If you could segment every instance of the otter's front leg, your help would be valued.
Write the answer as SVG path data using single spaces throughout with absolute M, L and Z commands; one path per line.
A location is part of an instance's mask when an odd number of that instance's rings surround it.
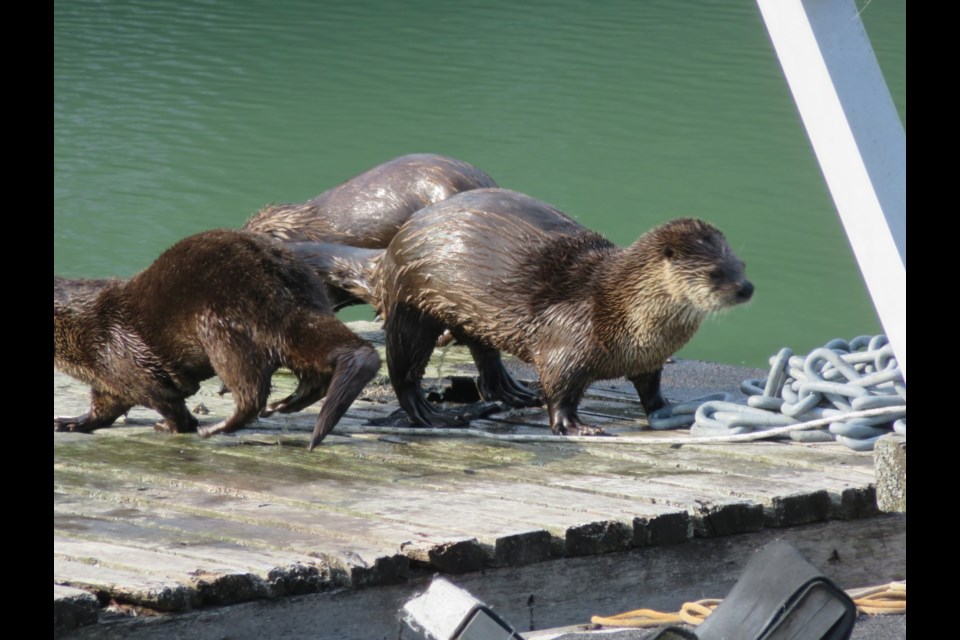
M 87 413 L 72 417 L 55 417 L 54 422 L 54 429 L 59 432 L 70 431 L 87 433 L 96 429 L 112 425 L 119 417 L 127 412 L 133 405 L 114 395 L 98 389 L 91 389 L 91 406 Z
M 584 423 L 580 418 L 577 412 L 577 407 L 589 383 L 578 376 L 569 374 L 559 378 L 548 372 L 541 372 L 540 376 L 550 418 L 551 428 L 555 435 L 606 435 L 602 428 Z
M 629 378 L 635 387 L 640 398 L 641 403 L 647 415 L 667 405 L 668 403 L 661 393 L 660 386 L 662 367 L 653 372 L 644 374 Z

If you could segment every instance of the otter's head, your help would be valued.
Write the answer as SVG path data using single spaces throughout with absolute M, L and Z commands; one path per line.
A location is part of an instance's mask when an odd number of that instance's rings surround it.
M 655 250 L 664 288 L 670 297 L 678 301 L 684 301 L 694 309 L 705 314 L 721 310 L 751 300 L 754 288 L 752 284 L 746 277 L 744 262 L 733 252 L 721 231 L 705 221 L 691 218 L 680 218 L 668 222 L 650 231 L 641 238 L 647 250 Z

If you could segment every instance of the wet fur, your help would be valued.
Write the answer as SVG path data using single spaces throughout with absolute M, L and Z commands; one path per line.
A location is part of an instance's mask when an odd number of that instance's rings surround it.
M 480 384 L 485 398 L 527 407 L 539 399 L 509 377 L 499 360 L 499 351 L 507 351 L 536 366 L 555 433 L 592 433 L 575 412 L 585 389 L 596 380 L 625 376 L 634 383 L 646 412 L 666 404 L 659 387 L 663 362 L 692 338 L 706 314 L 749 300 L 754 289 L 744 275 L 744 266 L 718 229 L 701 220 L 686 218 L 671 221 L 646 233 L 628 248 L 619 248 L 551 206 L 524 195 L 500 189 L 482 189 L 460 194 L 415 213 L 382 253 L 341 261 L 331 280 L 375 305 L 385 320 L 388 368 L 402 406 L 416 423 L 432 425 L 451 421 L 425 403 L 419 385 L 437 331 L 445 327 L 471 348 L 480 370 Z
M 58 369 L 91 385 L 91 409 L 82 416 L 55 419 L 55 429 L 85 431 L 108 426 L 136 404 L 154 408 L 164 419 L 157 430 L 176 432 L 197 431 L 198 422 L 187 409 L 183 399 L 197 392 L 201 381 L 217 374 L 235 394 L 236 414 L 217 425 L 199 427 L 202 436 L 239 429 L 261 413 L 298 411 L 326 396 L 311 441 L 311 449 L 323 439 L 379 368 L 380 360 L 372 346 L 351 332 L 333 314 L 317 275 L 276 242 L 247 232 L 220 230 L 202 233 L 178 242 L 145 270 L 129 280 L 73 280 L 54 276 L 54 364 Z M 300 380 L 295 393 L 267 407 L 271 376 L 280 365 L 290 368 Z
M 285 242 L 326 242 L 368 249 L 384 249 L 403 223 L 417 210 L 461 192 L 478 188 L 498 186 L 490 176 L 468 163 L 438 154 L 409 154 L 383 163 L 303 203 L 270 205 L 262 209 L 245 224 L 244 229 L 269 236 Z M 335 309 L 359 303 L 359 299 L 331 285 L 326 291 Z
M 433 154 L 411 154 L 388 161 L 352 178 L 304 203 L 272 205 L 263 208 L 245 224 L 244 229 L 271 236 L 283 241 L 320 241 L 365 248 L 385 248 L 403 223 L 417 210 L 463 191 L 479 188 L 498 186 L 490 176 L 470 164 L 445 156 Z

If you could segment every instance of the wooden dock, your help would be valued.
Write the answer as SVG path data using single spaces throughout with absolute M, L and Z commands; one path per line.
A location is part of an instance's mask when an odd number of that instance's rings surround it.
M 577 605 L 550 610 L 548 594 L 569 593 L 572 601 L 596 605 L 572 594 L 616 586 L 604 613 L 641 606 L 675 607 L 667 593 L 698 584 L 683 568 L 696 561 L 724 591 L 685 597 L 722 596 L 740 570 L 736 560 L 772 537 L 792 538 L 812 561 L 848 587 L 905 578 L 905 516 L 878 516 L 872 456 L 832 444 L 744 443 L 733 445 L 645 445 L 643 440 L 686 432 L 650 432 L 633 389 L 622 380 L 594 384 L 580 412 L 619 437 L 598 442 L 509 442 L 466 437 L 345 433 L 397 409 L 389 386 L 371 386 L 322 445 L 312 452 L 306 450 L 317 408 L 289 416 L 271 416 L 235 434 L 202 440 L 193 435 L 170 436 L 153 432 L 156 413 L 138 407 L 113 427 L 90 435 L 54 433 L 54 557 L 55 637 L 262 637 L 300 603 L 312 612 L 333 610 L 346 627 L 311 621 L 310 637 L 397 638 L 395 607 L 437 572 L 459 575 L 464 584 L 487 584 L 487 601 L 530 616 L 532 626 L 586 623 Z M 664 389 L 668 399 L 681 400 L 712 391 L 734 391 L 740 379 L 756 371 L 682 361 L 665 369 Z M 545 410 L 527 409 L 494 414 L 473 426 L 495 433 L 550 434 Z M 86 411 L 88 388 L 54 372 L 54 415 L 70 415 Z M 218 396 L 219 380 L 210 380 L 189 402 L 203 423 L 233 411 L 231 396 Z M 429 378 L 461 372 L 467 357 L 456 346 L 436 354 Z M 647 589 L 627 595 L 631 561 L 662 569 L 642 579 Z M 275 394 L 287 393 L 295 383 L 288 374 L 274 378 Z M 206 620 L 207 636 L 185 622 Z M 530 591 L 526 606 L 514 600 Z

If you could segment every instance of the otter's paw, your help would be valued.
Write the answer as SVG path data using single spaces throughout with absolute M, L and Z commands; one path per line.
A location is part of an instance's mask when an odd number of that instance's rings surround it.
M 202 425 L 197 427 L 196 432 L 202 438 L 208 438 L 219 433 L 223 430 L 226 421 L 222 421 L 212 425 Z
M 450 412 L 463 423 L 469 423 L 469 421 L 482 418 L 495 413 L 505 410 L 501 405 L 495 402 L 477 402 L 472 404 L 458 408 Z
M 607 433 L 601 427 L 592 425 L 580 424 L 579 425 L 567 427 L 566 431 L 564 435 L 575 436 L 611 436 L 611 434 Z
M 190 419 L 182 423 L 178 423 L 170 419 L 165 419 L 158 422 L 154 425 L 155 432 L 166 433 L 185 433 L 198 431 L 198 421 L 191 416 Z
M 554 434 L 559 435 L 578 436 L 582 435 L 587 436 L 609 436 L 601 427 L 586 424 L 580 421 L 578 417 L 560 412 L 555 421 L 551 426 Z

